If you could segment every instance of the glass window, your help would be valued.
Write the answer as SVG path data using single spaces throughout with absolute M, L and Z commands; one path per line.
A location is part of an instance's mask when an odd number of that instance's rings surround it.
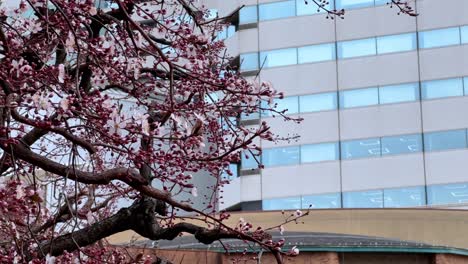
M 300 112 L 304 113 L 307 112 L 313 112 L 320 111 L 337 109 L 337 95 L 336 91 L 331 93 L 326 93 L 316 94 L 301 96 L 299 98 Z
M 447 46 L 452 45 L 456 45 L 460 44 L 460 34 L 459 27 L 455 27 L 451 28 L 441 29 L 419 32 L 419 48 L 429 48 Z
M 307 63 L 325 61 L 334 60 L 335 58 L 335 44 L 333 43 L 329 43 L 325 44 L 322 44 L 303 47 L 299 48 L 298 51 L 298 59 L 300 64 L 303 63 Z
M 298 97 L 296 96 L 289 96 L 291 97 L 286 97 L 282 99 L 275 99 L 274 101 L 274 105 L 270 106 L 266 105 L 267 103 L 266 101 L 262 101 L 262 104 L 263 108 L 267 108 L 276 106 L 274 109 L 279 112 L 286 110 L 285 114 L 296 114 L 299 112 Z M 263 111 L 261 116 L 270 116 L 274 115 L 276 116 L 279 115 L 275 113 L 270 111 Z
M 467 96 L 468 96 L 468 77 L 464 77 L 463 80 L 464 78 L 464 95 Z
M 427 81 L 422 83 L 422 99 L 430 99 L 447 97 L 458 96 L 463 96 L 463 83 L 461 78 L 455 78 L 453 79 L 439 80 L 431 81 Z
M 372 6 L 374 5 L 374 0 L 336 0 L 336 6 L 338 10 L 341 9 L 345 9 L 356 8 Z
M 297 16 L 314 14 L 326 12 L 323 9 L 319 8 L 316 4 L 311 1 L 300 0 L 296 0 L 296 12 Z M 333 1 L 327 1 L 323 7 L 329 10 L 333 10 Z M 324 2 L 320 2 L 321 5 Z
M 428 204 L 434 205 L 441 204 L 447 204 L 468 203 L 468 183 L 461 183 L 459 184 L 436 185 L 428 186 Z
M 263 163 L 266 167 L 277 166 L 288 165 L 299 164 L 300 159 L 299 152 L 299 146 L 293 146 L 291 147 L 287 147 L 267 149 L 263 149 L 262 158 Z
M 375 6 L 385 5 L 391 1 L 389 0 L 375 0 Z
M 343 202 L 344 208 L 383 208 L 383 190 L 373 190 L 371 191 L 367 191 L 351 192 L 343 193 Z
M 419 100 L 419 83 L 412 83 L 408 84 L 396 85 L 385 86 L 379 87 L 380 104 L 396 103 L 405 102 L 415 101 Z
M 427 133 L 424 136 L 424 145 L 425 151 L 432 151 L 445 150 L 465 148 L 467 147 L 466 130 L 465 129 L 461 130 L 456 130 L 439 132 Z
M 257 9 L 257 5 L 252 5 L 254 6 L 246 6 L 242 8 L 239 12 L 239 24 L 243 24 L 254 23 L 258 21 Z
M 370 38 L 368 39 L 364 39 L 349 41 L 338 42 L 338 58 L 342 59 L 347 58 L 370 55 L 376 55 L 376 42 L 375 38 Z
M 260 119 L 260 114 L 257 112 L 248 114 L 243 112 L 242 114 L 241 112 L 241 120 L 251 120 Z
M 235 33 L 236 31 L 236 27 L 234 25 L 230 25 L 226 28 L 227 34 L 227 38 L 232 37 Z
M 221 177 L 224 179 L 232 180 L 233 179 L 237 178 L 239 176 L 238 169 L 238 165 L 233 163 L 229 165 L 229 170 L 232 174 L 233 175 L 229 175 L 227 172 L 227 170 L 223 170 Z
M 312 209 L 335 208 L 341 208 L 341 201 L 340 194 L 338 193 L 333 193 L 331 194 L 312 195 L 304 196 L 302 198 L 302 208 L 305 209 L 311 208 Z
M 305 145 L 301 146 L 301 162 L 304 163 L 324 161 L 333 160 L 339 160 L 338 152 L 339 153 L 338 147 L 338 143 L 324 143 L 320 144 Z
M 373 139 L 368 139 L 349 141 L 341 142 L 341 155 L 342 159 L 350 159 L 366 157 L 381 156 L 380 138 L 371 138 Z
M 423 186 L 412 187 L 393 189 L 384 189 L 384 207 L 389 208 L 394 207 L 398 208 L 399 207 L 409 207 L 422 206 L 426 204 L 425 197 L 425 189 Z
M 258 168 L 258 163 L 249 151 L 243 151 L 241 157 L 241 167 L 243 170 L 246 169 L 254 169 Z M 256 159 L 260 161 L 260 157 L 256 156 Z
M 464 26 L 460 28 L 461 32 L 461 43 L 465 44 L 468 43 L 468 26 Z
M 375 105 L 379 103 L 378 92 L 378 88 L 368 88 L 364 89 L 360 89 L 345 91 L 340 91 L 340 108 L 348 108 L 359 107 L 364 106 Z
M 288 48 L 290 49 L 285 49 L 269 51 L 261 52 L 260 55 L 260 61 L 261 65 L 266 68 L 278 66 L 283 66 L 288 65 L 297 64 L 297 49 L 295 48 Z
M 416 49 L 416 33 L 407 33 L 409 34 L 404 34 L 385 36 L 377 38 L 377 50 L 378 54 L 382 54 L 396 52 L 400 52 L 414 50 Z
M 295 4 L 295 0 L 290 0 L 288 1 L 276 2 L 272 3 L 264 4 L 259 5 L 259 15 L 260 21 L 276 19 L 290 17 L 295 16 L 296 9 Z
M 413 135 L 405 135 L 388 137 L 384 137 L 381 139 L 382 151 L 382 155 L 388 155 L 403 154 L 417 152 L 422 152 L 422 138 L 421 134 L 415 134 Z
M 258 63 L 259 65 L 258 57 L 258 53 L 249 53 L 245 54 L 241 54 L 240 57 L 240 69 L 241 71 L 245 71 L 258 70 L 259 68 Z
M 284 210 L 301 209 L 301 198 L 299 197 L 289 197 L 287 198 L 266 199 L 262 201 L 262 209 L 265 210 Z

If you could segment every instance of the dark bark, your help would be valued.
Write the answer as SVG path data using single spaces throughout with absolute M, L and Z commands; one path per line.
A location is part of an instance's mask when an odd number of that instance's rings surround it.
M 41 251 L 54 256 L 60 256 L 65 250 L 71 252 L 81 247 L 87 246 L 116 233 L 128 230 L 132 230 L 142 236 L 152 240 L 172 240 L 177 237 L 183 232 L 193 234 L 198 241 L 205 244 L 210 244 L 217 240 L 225 238 L 231 238 L 248 239 L 248 237 L 233 231 L 221 229 L 209 229 L 192 224 L 182 222 L 169 227 L 161 227 L 157 220 L 156 213 L 161 214 L 165 213 L 165 204 L 159 201 L 151 198 L 143 198 L 127 208 L 122 209 L 114 215 L 110 217 L 80 230 L 57 237 L 50 242 L 48 241 L 41 245 Z

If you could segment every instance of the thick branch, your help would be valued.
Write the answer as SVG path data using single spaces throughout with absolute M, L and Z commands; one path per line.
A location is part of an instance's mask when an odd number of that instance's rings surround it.
M 64 165 L 51 160 L 41 155 L 35 153 L 21 143 L 15 144 L 5 144 L 7 140 L 0 140 L 2 149 L 6 152 L 15 156 L 15 158 L 23 160 L 44 170 L 85 184 L 107 184 L 114 180 L 120 180 L 132 186 L 139 185 L 144 185 L 149 184 L 147 180 L 139 174 L 137 170 L 126 168 L 118 168 L 110 169 L 106 171 L 98 173 L 87 172 L 76 169 L 76 168 Z
M 56 238 L 42 245 L 42 252 L 49 253 L 54 256 L 61 255 L 65 250 L 69 252 L 76 250 L 79 247 L 85 247 L 116 233 L 128 230 L 132 230 L 143 236 L 152 240 L 172 240 L 179 236 L 182 232 L 193 234 L 198 241 L 206 244 L 210 244 L 217 240 L 227 238 L 235 238 L 247 240 L 251 240 L 248 236 L 238 232 L 220 229 L 209 229 L 188 223 L 179 223 L 169 227 L 165 228 L 160 227 L 155 213 L 161 210 L 159 201 L 153 199 L 145 198 L 136 202 L 128 208 L 121 209 L 118 213 L 108 218 L 82 229 Z

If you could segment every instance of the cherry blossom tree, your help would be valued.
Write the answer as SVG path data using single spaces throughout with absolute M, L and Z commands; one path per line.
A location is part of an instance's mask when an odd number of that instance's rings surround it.
M 274 227 L 257 229 L 241 218 L 237 227 L 229 227 L 222 222 L 231 216 L 225 212 L 217 213 L 218 190 L 230 181 L 220 176 L 224 173 L 231 174 L 228 164 L 238 162 L 244 153 L 252 153 L 254 158 L 261 153 L 257 140 L 278 140 L 265 122 L 255 127 L 245 127 L 238 122 L 239 116 L 269 110 L 289 121 L 298 123 L 275 109 L 273 100 L 283 96 L 267 83 L 243 78 L 226 53 L 224 42 L 215 38 L 225 25 L 222 18 L 211 18 L 209 12 L 194 0 L 114 0 L 112 8 L 100 9 L 93 0 L 20 0 L 16 8 L 0 10 L 0 150 L 0 263 L 69 263 L 73 262 L 104 263 L 127 263 L 136 261 L 117 249 L 110 249 L 103 239 L 118 232 L 131 230 L 151 240 L 173 239 L 183 233 L 191 234 L 205 245 L 224 238 L 233 238 L 249 242 L 272 252 L 281 264 L 283 255 L 298 255 L 297 247 L 286 253 L 281 250 L 284 241 L 273 241 L 266 231 L 274 229 L 284 232 L 283 224 L 296 221 L 308 213 L 296 212 Z M 214 183 L 203 210 L 193 205 L 199 193 L 193 183 L 193 177 L 211 177 Z M 197 215 L 200 225 L 181 221 L 180 211 Z M 412 13 L 402 1 L 391 1 L 405 13 Z M 326 10 L 332 16 L 342 16 L 344 11 Z M 313 1 L 319 8 L 323 8 L 324 1 Z M 141 262 L 149 263 L 150 259 L 140 258 Z

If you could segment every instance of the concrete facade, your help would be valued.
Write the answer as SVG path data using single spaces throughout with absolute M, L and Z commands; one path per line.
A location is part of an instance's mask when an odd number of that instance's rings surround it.
M 328 43 L 339 46 L 342 42 L 372 38 L 379 38 L 410 33 L 415 37 L 415 47 L 405 51 L 341 58 L 338 51 L 331 60 L 303 64 L 299 53 L 297 63 L 274 67 L 264 67 L 259 72 L 259 81 L 270 81 L 276 89 L 283 91 L 287 97 L 302 96 L 327 93 L 339 94 L 360 89 L 412 83 L 417 83 L 418 99 L 402 102 L 386 103 L 382 101 L 364 106 L 346 108 L 337 101 L 335 109 L 307 112 L 297 111 L 291 115 L 305 119 L 300 125 L 283 123 L 282 118 L 263 117 L 278 135 L 283 136 L 294 133 L 302 137 L 296 142 L 280 142 L 275 144 L 265 141 L 259 143 L 266 150 L 292 146 L 302 149 L 304 145 L 381 138 L 411 134 L 420 135 L 422 142 L 433 132 L 442 132 L 468 128 L 468 119 L 464 116 L 468 109 L 468 78 L 465 83 L 464 93 L 457 96 L 425 97 L 424 86 L 426 82 L 456 78 L 461 79 L 468 76 L 468 45 L 462 41 L 455 45 L 450 44 L 427 48 L 423 33 L 455 27 L 463 32 L 468 24 L 468 3 L 464 0 L 448 0 L 443 3 L 455 12 L 441 12 L 440 0 L 414 0 L 414 7 L 419 16 L 413 17 L 397 14 L 396 10 L 385 5 L 379 5 L 347 9 L 344 19 L 327 19 L 325 14 L 298 15 L 300 0 L 296 3 L 296 15 L 290 15 L 277 19 L 260 19 L 248 25 L 237 25 L 237 32 L 226 40 L 229 52 L 234 57 L 252 53 L 274 51 L 289 48 L 298 48 Z M 220 207 L 230 209 L 247 202 L 257 202 L 257 210 L 280 209 L 298 209 L 305 207 L 281 200 L 302 199 L 303 203 L 306 196 L 317 197 L 331 194 L 337 195 L 338 207 L 350 208 L 363 207 L 406 207 L 455 204 L 464 205 L 468 200 L 460 197 L 468 196 L 468 179 L 465 162 L 468 157 L 468 146 L 431 151 L 421 142 L 421 150 L 410 153 L 348 159 L 339 156 L 335 159 L 309 163 L 299 161 L 293 164 L 268 166 L 261 170 L 251 170 L 240 165 L 240 177 L 233 179 L 232 184 L 226 187 Z M 242 5 L 248 7 L 289 1 L 267 0 L 206 0 L 207 6 L 217 9 L 220 15 L 226 15 Z M 421 188 L 419 202 L 396 204 L 389 201 L 385 193 L 401 191 L 403 196 L 407 188 Z M 348 196 L 369 192 L 380 191 L 384 201 L 371 204 L 346 202 Z M 279 202 L 276 206 L 266 208 L 265 201 Z M 316 208 L 330 208 L 325 205 L 320 205 Z M 338 154 L 344 150 L 339 144 Z M 459 188 L 456 193 L 450 188 Z

